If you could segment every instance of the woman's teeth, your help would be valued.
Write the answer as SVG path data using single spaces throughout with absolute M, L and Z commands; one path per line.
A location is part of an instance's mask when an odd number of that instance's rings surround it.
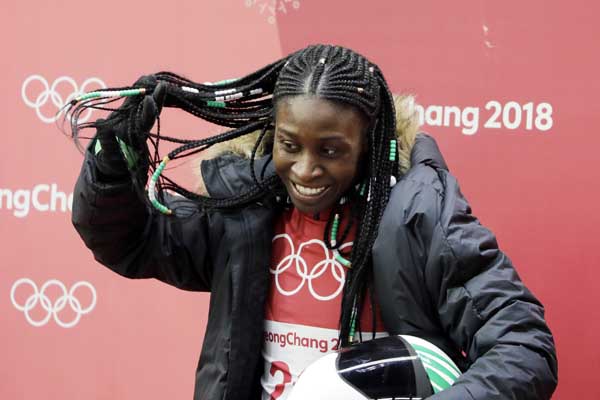
M 316 188 L 311 188 L 299 185 L 300 184 L 293 183 L 294 186 L 299 193 L 305 196 L 316 196 L 322 193 L 326 188 L 325 186 Z

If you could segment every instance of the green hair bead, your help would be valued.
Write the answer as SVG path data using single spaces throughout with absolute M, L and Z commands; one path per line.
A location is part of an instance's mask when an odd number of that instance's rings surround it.
M 123 97 L 129 97 L 133 96 L 142 95 L 146 93 L 146 88 L 136 88 L 134 89 L 129 89 L 114 91 L 110 90 L 89 92 L 77 97 L 73 101 L 74 103 L 95 98 Z
M 389 159 L 390 161 L 394 161 L 396 160 L 397 148 L 397 141 L 392 139 L 391 141 L 390 139 L 390 150 Z
M 339 214 L 335 214 L 332 224 L 330 239 L 331 245 L 334 246 L 337 244 L 337 235 L 339 228 L 340 221 Z M 335 259 L 341 264 L 345 267 L 351 268 L 351 262 L 345 258 L 340 254 L 338 249 L 334 249 L 333 251 Z
M 345 267 L 350 268 L 351 268 L 351 262 L 343 257 L 339 252 L 340 251 L 335 250 L 334 252 L 336 260 Z
M 153 206 L 156 209 L 160 212 L 167 215 L 172 215 L 172 210 L 167 207 L 159 202 L 156 196 L 155 188 L 160 175 L 169 161 L 170 159 L 166 155 L 154 172 L 152 176 L 148 185 L 148 195 L 150 202 Z
M 205 82 L 204 84 L 208 86 L 214 86 L 223 85 L 234 82 L 238 80 L 238 78 L 233 78 L 231 79 L 227 79 L 215 82 Z
M 359 192 L 360 196 L 364 196 L 365 194 L 366 188 L 366 184 L 364 183 L 362 183 L 360 187 L 360 191 Z
M 355 302 L 352 309 L 351 319 L 349 333 L 349 341 L 351 344 L 354 340 L 356 332 L 356 319 L 357 313 L 356 300 Z

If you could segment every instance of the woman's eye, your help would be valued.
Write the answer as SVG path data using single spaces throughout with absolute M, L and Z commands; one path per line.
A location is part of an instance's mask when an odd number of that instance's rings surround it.
M 298 150 L 298 146 L 294 143 L 290 141 L 286 140 L 281 140 L 280 143 L 284 150 L 289 152 L 293 152 Z
M 331 157 L 336 156 L 338 152 L 337 153 L 337 149 L 333 148 L 325 148 L 324 147 L 323 152 L 326 156 Z

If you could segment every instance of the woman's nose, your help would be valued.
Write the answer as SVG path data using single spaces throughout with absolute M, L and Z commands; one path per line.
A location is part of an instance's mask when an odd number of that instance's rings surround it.
M 293 174 L 300 180 L 306 182 L 323 175 L 323 168 L 319 164 L 318 159 L 317 159 L 309 154 L 305 153 L 298 158 L 291 168 Z

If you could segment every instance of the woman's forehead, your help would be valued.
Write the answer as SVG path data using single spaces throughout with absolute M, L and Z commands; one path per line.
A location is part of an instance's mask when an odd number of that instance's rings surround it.
M 276 109 L 275 121 L 277 125 L 284 125 L 289 129 L 299 129 L 303 127 L 344 128 L 358 124 L 362 127 L 366 126 L 366 118 L 362 112 L 355 108 L 345 103 L 328 100 L 317 96 L 305 95 L 298 96 L 289 96 L 278 101 Z

